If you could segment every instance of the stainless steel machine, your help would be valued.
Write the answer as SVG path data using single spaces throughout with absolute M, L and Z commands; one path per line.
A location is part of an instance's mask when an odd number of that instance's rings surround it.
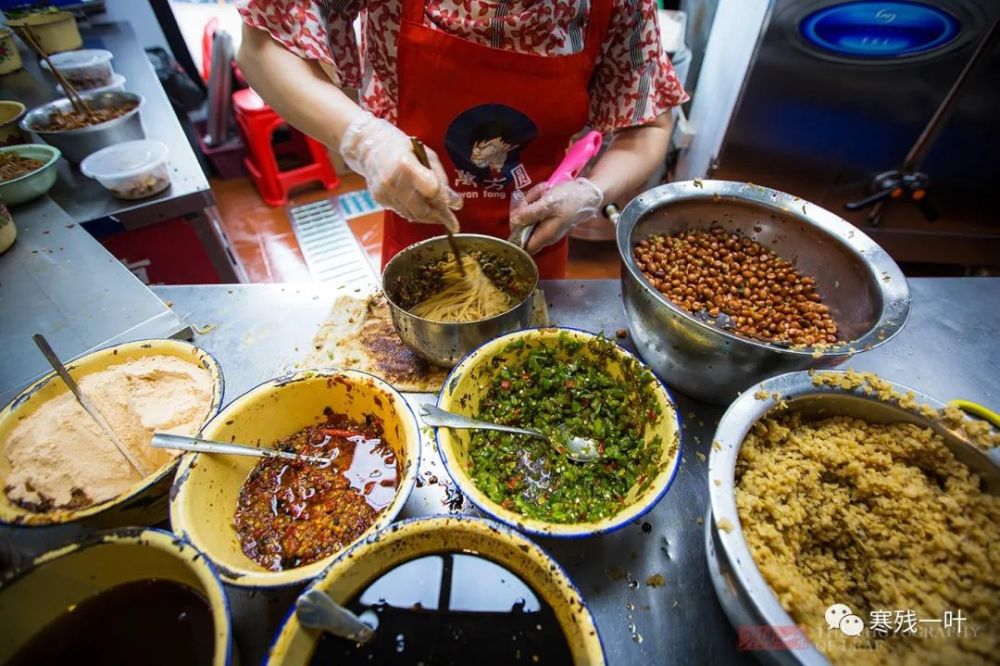
M 674 177 L 681 179 L 705 176 L 721 179 L 744 180 L 792 193 L 838 213 L 870 234 L 899 261 L 1000 267 L 1000 207 L 993 197 L 1000 149 L 1000 4 L 994 0 L 847 1 L 817 0 L 721 0 L 717 13 L 690 119 L 695 136 Z

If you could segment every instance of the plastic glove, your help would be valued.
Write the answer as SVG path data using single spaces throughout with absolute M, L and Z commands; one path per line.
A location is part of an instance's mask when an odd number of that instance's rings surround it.
M 529 239 L 527 251 L 533 254 L 561 239 L 575 226 L 598 215 L 604 198 L 604 192 L 595 184 L 587 178 L 579 178 L 549 188 L 546 183 L 540 184 L 528 192 L 523 203 L 512 211 L 510 220 L 512 228 L 534 224 L 538 225 Z
M 453 211 L 461 208 L 463 199 L 448 186 L 448 178 L 436 153 L 428 147 L 426 150 L 431 169 L 422 166 L 412 151 L 411 138 L 390 123 L 365 112 L 348 125 L 341 140 L 340 153 L 349 167 L 364 177 L 374 200 L 412 222 L 441 224 L 454 233 L 460 229 Z

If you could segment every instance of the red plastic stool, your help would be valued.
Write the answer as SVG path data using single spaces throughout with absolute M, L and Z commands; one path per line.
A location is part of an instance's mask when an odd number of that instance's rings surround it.
M 207 83 L 210 77 L 211 69 L 212 53 L 214 37 L 219 27 L 219 21 L 217 17 L 212 17 L 206 24 L 203 29 L 202 41 L 201 48 L 202 52 L 201 75 L 204 81 Z
M 271 206 L 279 206 L 287 204 L 289 191 L 296 186 L 319 180 L 326 190 L 332 190 L 340 184 L 324 145 L 288 126 L 292 138 L 284 145 L 272 145 L 272 132 L 288 124 L 251 89 L 247 88 L 233 93 L 232 100 L 237 121 L 243 132 L 248 153 L 244 163 L 264 202 Z M 277 154 L 295 154 L 305 165 L 284 171 L 278 169 Z

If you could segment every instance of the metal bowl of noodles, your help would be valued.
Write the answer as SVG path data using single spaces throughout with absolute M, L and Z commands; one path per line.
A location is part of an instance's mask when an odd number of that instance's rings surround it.
M 488 236 L 475 234 L 455 234 L 454 238 L 461 252 L 482 252 L 490 256 L 492 260 L 513 270 L 519 287 L 510 309 L 496 316 L 467 322 L 443 322 L 426 319 L 414 314 L 402 304 L 401 290 L 424 271 L 428 265 L 442 261 L 451 252 L 447 236 L 436 237 L 409 246 L 396 255 L 383 270 L 382 283 L 395 329 L 404 343 L 422 357 L 434 364 L 449 368 L 484 343 L 501 335 L 530 327 L 534 309 L 535 291 L 538 281 L 538 270 L 534 261 L 526 251 L 504 240 Z
M 92 153 L 105 147 L 131 140 L 146 138 L 139 114 L 145 100 L 142 96 L 131 92 L 99 92 L 95 93 L 81 93 L 80 98 L 96 111 L 134 103 L 134 107 L 123 114 L 107 121 L 71 129 L 47 129 L 51 116 L 57 112 L 69 112 L 74 110 L 70 100 L 65 98 L 46 103 L 29 111 L 21 122 L 22 128 L 36 134 L 47 143 L 59 149 L 67 160 L 78 163 Z
M 891 257 L 868 236 L 835 214 L 789 194 L 747 183 L 705 180 L 672 183 L 649 190 L 632 200 L 617 219 L 617 242 L 622 261 L 622 294 L 631 335 L 643 359 L 665 380 L 680 391 L 701 400 L 720 404 L 732 400 L 741 390 L 768 377 L 785 372 L 837 365 L 855 354 L 875 348 L 891 338 L 905 325 L 911 300 L 905 278 Z M 641 271 L 632 252 L 636 244 L 654 234 L 672 235 L 687 230 L 713 228 L 740 232 L 792 263 L 804 275 L 815 279 L 816 288 L 839 327 L 839 342 L 830 346 L 792 347 L 740 335 L 690 314 L 654 288 Z

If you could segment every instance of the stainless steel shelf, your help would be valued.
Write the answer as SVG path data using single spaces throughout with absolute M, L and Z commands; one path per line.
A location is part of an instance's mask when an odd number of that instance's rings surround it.
M 131 26 L 126 23 L 108 23 L 80 27 L 85 47 L 106 49 L 114 54 L 113 68 L 126 77 L 126 90 L 140 94 L 146 99 L 140 114 L 147 138 L 161 141 L 170 147 L 169 166 L 172 186 L 157 197 L 135 201 L 116 199 L 95 180 L 82 175 L 77 167 L 61 160 L 59 166 L 59 179 L 49 194 L 76 223 L 83 223 L 105 217 L 112 217 L 129 229 L 171 218 L 199 212 L 215 203 L 207 179 L 145 52 L 137 41 Z M 21 101 L 29 109 L 59 97 L 54 79 L 39 67 L 37 57 L 22 49 L 24 69 L 2 77 L 3 98 Z

